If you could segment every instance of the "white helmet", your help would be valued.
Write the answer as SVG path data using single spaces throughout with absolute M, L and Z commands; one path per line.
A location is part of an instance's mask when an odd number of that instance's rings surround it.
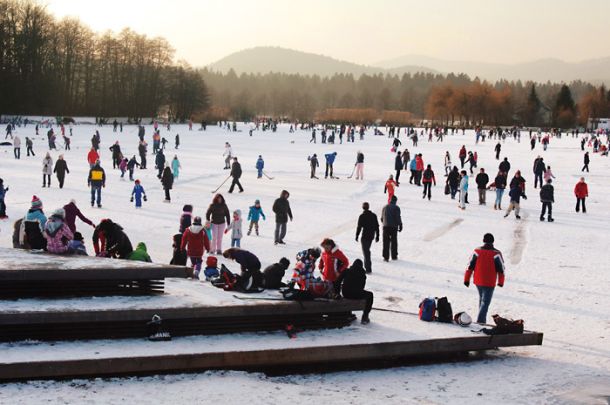
M 471 324 L 472 322 L 472 318 L 465 312 L 460 312 L 456 314 L 455 313 L 454 320 L 458 325 L 463 326 L 467 326 Z

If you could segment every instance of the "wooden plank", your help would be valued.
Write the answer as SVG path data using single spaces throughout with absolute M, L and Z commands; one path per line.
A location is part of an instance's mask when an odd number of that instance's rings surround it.
M 143 356 L 128 358 L 84 359 L 61 361 L 40 361 L 0 364 L 0 380 L 38 379 L 84 377 L 89 378 L 94 377 L 182 372 L 192 372 L 211 369 L 244 370 L 264 370 L 269 368 L 319 365 L 354 364 L 365 364 L 383 360 L 402 361 L 407 362 L 409 358 L 486 350 L 503 347 L 537 345 L 542 344 L 543 334 L 534 332 L 524 334 L 488 336 L 482 335 L 467 337 L 361 344 L 312 347 L 271 350 L 254 350 L 234 352 L 201 353 L 176 355 Z

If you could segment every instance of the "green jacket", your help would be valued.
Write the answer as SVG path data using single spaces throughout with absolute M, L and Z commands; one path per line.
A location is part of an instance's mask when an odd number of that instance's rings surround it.
M 152 262 L 151 258 L 150 257 L 147 252 L 147 249 L 145 243 L 141 242 L 139 242 L 135 250 L 129 255 L 128 260 L 140 261 L 145 262 Z

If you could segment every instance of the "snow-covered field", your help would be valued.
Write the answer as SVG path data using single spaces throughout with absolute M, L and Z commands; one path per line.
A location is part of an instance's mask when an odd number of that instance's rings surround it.
M 368 279 L 368 288 L 375 293 L 376 306 L 415 312 L 422 297 L 447 295 L 455 311 L 464 310 L 476 316 L 476 289 L 462 286 L 463 271 L 473 248 L 481 244 L 483 233 L 492 232 L 506 260 L 507 276 L 505 288 L 496 289 L 490 312 L 525 320 L 526 328 L 545 332 L 544 346 L 497 351 L 481 361 L 318 375 L 274 377 L 237 372 L 212 372 L 200 374 L 85 381 L 39 382 L 0 385 L 0 403 L 84 403 L 88 402 L 171 403 L 209 402 L 240 403 L 318 402 L 351 403 L 607 403 L 610 392 L 610 267 L 606 260 L 609 237 L 610 161 L 592 154 L 591 173 L 586 174 L 590 195 L 587 215 L 574 213 L 573 187 L 581 175 L 582 157 L 578 140 L 571 138 L 553 139 L 546 153 L 538 146 L 531 152 L 525 132 L 521 144 L 509 139 L 502 146 L 502 156 L 508 156 L 513 169 L 521 169 L 526 179 L 529 199 L 522 202 L 522 221 L 493 210 L 492 192 L 488 192 L 488 206 L 478 206 L 473 178 L 471 184 L 470 204 L 464 212 L 443 193 L 443 155 L 448 149 L 455 162 L 461 145 L 478 152 L 480 165 L 494 178 L 498 163 L 494 158 L 494 141 L 475 144 L 473 131 L 462 135 L 448 136 L 443 143 L 420 141 L 418 148 L 403 144 L 412 152 L 421 152 L 426 163 L 431 163 L 439 181 L 430 202 L 421 198 L 421 189 L 408 183 L 408 171 L 403 172 L 397 192 L 405 226 L 399 237 L 399 261 L 386 263 L 381 262 L 381 243 L 374 245 L 373 273 Z M 207 132 L 189 131 L 186 126 L 172 126 L 171 132 L 161 130 L 172 146 L 175 133 L 180 133 L 181 149 L 166 151 L 168 161 L 177 154 L 183 166 L 169 205 L 162 202 L 164 194 L 153 168 L 154 156 L 149 155 L 149 169 L 135 172 L 150 197 L 139 211 L 129 201 L 132 183 L 119 180 L 119 170 L 113 170 L 108 147 L 118 139 L 126 156 L 136 155 L 137 127 L 127 125 L 121 135 L 108 126 L 102 128 L 102 163 L 108 176 L 101 209 L 89 207 L 86 155 L 95 126 L 75 126 L 71 151 L 51 152 L 54 159 L 63 152 L 70 169 L 63 191 L 58 188 L 55 177 L 51 188 L 41 188 L 42 159 L 46 150 L 46 137 L 35 137 L 35 157 L 14 160 L 10 145 L 0 148 L 0 176 L 10 188 L 6 200 L 10 220 L 0 223 L 0 246 L 11 246 L 12 221 L 24 215 L 34 194 L 42 199 L 47 214 L 75 198 L 83 213 L 95 222 L 109 217 L 123 226 L 133 243 L 145 241 L 155 262 L 168 262 L 171 256 L 171 236 L 176 232 L 183 204 L 193 203 L 196 215 L 204 215 L 216 187 L 227 177 L 222 156 L 224 142 L 229 141 L 242 164 L 244 193 L 227 194 L 229 182 L 222 189 L 230 210 L 241 209 L 244 214 L 255 199 L 260 199 L 268 221 L 262 222 L 261 237 L 245 236 L 241 246 L 258 254 L 264 266 L 286 255 L 292 262 L 297 251 L 317 244 L 326 236 L 334 238 L 351 260 L 360 256 L 360 245 L 353 239 L 362 201 L 369 201 L 378 215 L 386 199 L 382 186 L 395 165 L 388 138 L 366 135 L 365 140 L 341 145 L 309 144 L 310 133 L 302 130 L 291 135 L 283 124 L 276 133 L 257 131 L 249 138 L 247 125 L 241 124 L 237 133 L 209 126 Z M 540 204 L 533 186 L 532 161 L 540 153 L 555 173 L 554 224 L 538 221 Z M 273 246 L 274 217 L 270 207 L 282 189 L 288 189 L 295 221 L 288 223 L 287 246 Z M 335 170 L 338 180 L 310 180 L 307 155 L 338 151 Z M 365 180 L 345 179 L 351 172 L 358 149 L 365 153 Z M 276 179 L 256 179 L 255 162 L 260 153 L 265 158 L 265 170 Z M 390 319 L 372 312 L 370 328 L 382 327 Z M 77 227 L 89 242 L 93 229 L 77 221 Z M 22 140 L 34 134 L 33 126 L 16 129 Z M 152 128 L 147 125 L 147 141 L 151 144 Z M 503 206 L 509 205 L 505 194 Z

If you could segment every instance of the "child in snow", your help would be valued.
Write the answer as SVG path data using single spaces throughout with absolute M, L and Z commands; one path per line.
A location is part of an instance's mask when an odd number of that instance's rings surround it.
M 62 209 L 57 209 L 53 213 L 46 222 L 43 235 L 47 241 L 47 250 L 49 253 L 62 254 L 67 252 L 69 241 L 73 240 L 74 236 L 72 232 L 64 221 L 65 219 L 65 211 Z
M 192 216 L 193 206 L 189 204 L 187 204 L 183 206 L 183 212 L 180 218 L 180 223 L 179 230 L 180 234 L 183 234 L 186 229 L 192 224 Z
M 233 219 L 231 223 L 227 227 L 224 232 L 226 234 L 230 230 L 232 231 L 231 238 L 231 247 L 236 247 L 241 248 L 240 243 L 242 236 L 242 225 L 241 210 L 238 209 L 233 212 Z
M 388 193 L 388 204 L 389 204 L 395 192 L 395 187 L 399 187 L 395 180 L 394 182 L 393 175 L 390 175 L 384 186 L 384 193 Z
M 210 242 L 204 229 L 203 229 L 201 217 L 195 217 L 191 226 L 186 229 L 182 237 L 180 248 L 180 250 L 186 250 L 186 254 L 190 259 L 193 269 L 193 277 L 198 279 L 201 269 L 203 253 L 210 250 Z
M 186 266 L 187 260 L 187 256 L 185 251 L 180 249 L 182 239 L 182 235 L 183 234 L 179 233 L 174 235 L 172 239 L 173 241 L 172 247 L 173 249 L 173 255 L 171 260 L 169 264 L 172 265 L 177 265 Z
M 256 199 L 254 205 L 249 208 L 249 212 L 247 220 L 250 221 L 249 228 L 247 235 L 250 235 L 253 227 L 255 228 L 255 232 L 258 237 L 259 233 L 259 228 L 258 223 L 261 216 L 262 216 L 263 220 L 267 220 L 260 205 L 260 200 Z
M 131 194 L 131 198 L 130 201 L 134 203 L 134 195 L 135 197 L 135 207 L 137 208 L 141 208 L 142 206 L 142 199 L 147 202 L 147 199 L 145 191 L 143 187 L 140 183 L 140 179 L 136 179 L 134 187 Z
M 68 244 L 68 248 L 67 253 L 71 254 L 88 256 L 84 242 L 84 238 L 80 232 L 74 232 L 74 238 Z
M 120 178 L 123 179 L 128 165 L 128 160 L 127 158 L 123 158 L 120 162 L 119 165 L 119 169 L 121 173 L 121 174 Z
M 172 161 L 172 167 L 173 175 L 174 179 L 178 179 L 179 175 L 179 171 L 181 168 L 180 162 L 179 161 L 177 157 L 177 155 L 175 155 Z
M 257 174 L 257 178 L 262 178 L 263 174 L 264 165 L 264 161 L 261 155 L 259 155 L 256 164 Z
M 217 269 L 218 263 L 218 259 L 214 256 L 208 256 L 206 260 L 206 266 L 204 270 L 204 274 L 206 279 L 206 281 L 210 281 L 212 279 L 216 277 L 219 277 L 220 274 L 218 268 Z
M 176 134 L 175 139 L 175 149 L 178 149 L 180 144 L 180 139 L 179 134 Z M 192 125 L 192 124 L 189 124 L 191 129 Z
M 3 179 L 0 178 L 0 219 L 5 219 L 9 217 L 6 215 L 6 211 L 5 198 L 6 193 L 9 189 L 8 187 L 4 187 Z

